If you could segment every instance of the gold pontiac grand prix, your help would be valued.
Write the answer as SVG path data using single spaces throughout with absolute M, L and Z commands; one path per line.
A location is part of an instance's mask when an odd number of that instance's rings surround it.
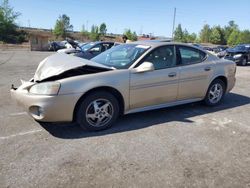
M 23 81 L 21 86 L 17 88 L 12 86 L 11 93 L 12 97 L 19 103 L 23 105 L 30 115 L 36 120 L 42 122 L 65 122 L 76 121 L 82 128 L 93 131 L 105 129 L 111 127 L 120 115 L 167 107 L 177 105 L 199 101 L 204 101 L 206 105 L 213 106 L 219 104 L 223 98 L 224 94 L 228 93 L 235 86 L 235 80 L 236 66 L 234 62 L 218 58 L 213 55 L 193 46 L 179 43 L 174 43 L 154 41 L 140 42 L 125 44 L 114 47 L 90 60 L 82 59 L 71 55 L 61 54 L 55 54 L 48 57 L 41 62 L 38 67 L 33 78 L 28 82 Z

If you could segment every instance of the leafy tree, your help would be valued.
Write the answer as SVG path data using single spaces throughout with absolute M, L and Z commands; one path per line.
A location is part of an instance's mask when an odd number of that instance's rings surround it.
M 224 33 L 226 42 L 228 40 L 230 35 L 234 30 L 238 30 L 239 29 L 237 24 L 233 21 L 229 21 L 227 26 L 224 27 Z
M 228 39 L 227 44 L 231 46 L 236 45 L 237 45 L 239 40 L 240 32 L 240 31 L 236 29 L 234 30 L 233 30 Z
M 207 24 L 205 24 L 202 29 L 200 33 L 200 38 L 201 42 L 206 43 L 210 42 L 210 38 L 211 30 L 210 26 Z
M 105 23 L 102 23 L 99 28 L 100 32 L 100 33 L 103 37 L 107 32 L 107 28 Z
M 194 33 L 189 34 L 188 31 L 186 35 L 184 31 L 184 37 L 186 42 L 189 43 L 194 43 L 196 41 L 197 37 L 198 36 Z
M 181 24 L 178 24 L 178 25 L 174 33 L 174 41 L 181 42 L 183 42 L 184 38 L 184 32 L 183 32 Z
M 248 30 L 243 30 L 245 31 L 241 31 L 238 37 L 237 43 L 240 44 L 244 43 L 248 43 L 249 45 L 250 41 L 250 31 Z
M 210 36 L 210 42 L 214 44 L 220 44 L 221 42 L 221 35 L 220 31 L 216 28 L 213 28 Z
M 210 42 L 214 44 L 226 44 L 225 35 L 224 37 L 224 32 L 223 28 L 220 27 L 220 26 L 216 26 L 212 28 L 211 31 L 210 38 Z
M 89 38 L 90 33 L 85 29 L 85 25 L 83 24 L 81 32 L 81 35 L 86 37 Z
M 186 28 L 185 30 L 184 28 L 184 32 L 181 25 L 182 24 L 178 24 L 178 25 L 174 33 L 174 41 L 181 42 L 185 42 L 185 43 L 189 42 L 191 43 L 195 42 L 195 41 L 197 37 L 195 33 L 189 34 L 189 33 Z
M 99 28 L 98 26 L 94 25 L 92 25 L 90 35 L 90 39 L 94 41 L 96 41 L 100 39 Z
M 15 23 L 16 20 L 20 14 L 20 13 L 14 11 L 12 7 L 9 5 L 9 1 L 7 0 L 3 0 L 2 4 L 0 6 L 0 33 L 1 33 L 0 37 L 0 41 L 16 43 L 14 42 L 22 42 L 23 39 L 25 35 L 16 31 L 17 26 Z M 24 36 L 21 36 L 22 35 Z
M 128 39 L 128 40 L 135 41 L 137 40 L 137 36 L 136 32 L 132 32 L 130 29 L 126 29 L 124 33 L 124 35 L 126 35 Z
M 56 22 L 53 32 L 54 34 L 57 38 L 60 37 L 65 38 L 67 36 L 67 32 L 73 30 L 73 26 L 70 23 L 70 18 L 65 14 L 61 15 L 60 15 Z

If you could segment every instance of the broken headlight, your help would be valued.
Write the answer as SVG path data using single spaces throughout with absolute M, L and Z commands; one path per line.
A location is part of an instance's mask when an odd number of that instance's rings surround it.
M 29 92 L 33 94 L 46 95 L 57 95 L 59 91 L 60 87 L 60 83 L 58 82 L 45 82 L 43 83 L 39 83 L 35 85 L 34 85 L 30 88 Z

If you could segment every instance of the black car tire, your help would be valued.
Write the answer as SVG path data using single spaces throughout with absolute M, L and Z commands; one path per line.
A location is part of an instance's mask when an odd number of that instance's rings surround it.
M 206 95 L 204 99 L 205 104 L 209 106 L 215 106 L 221 103 L 222 100 L 224 96 L 226 88 L 225 84 L 221 79 L 217 79 L 213 81 L 210 85 L 207 91 Z M 214 93 L 213 90 L 216 85 L 220 88 L 220 93 L 218 93 L 218 99 L 214 101 L 211 98 L 211 96 L 214 96 L 210 93 Z M 216 94 L 217 96 L 217 93 Z
M 241 61 L 241 65 L 244 66 L 246 66 L 248 63 L 248 59 L 246 57 L 242 59 L 244 60 Z
M 93 131 L 97 131 L 106 129 L 111 127 L 117 119 L 119 115 L 119 106 L 118 101 L 116 97 L 110 93 L 103 91 L 98 91 L 89 94 L 81 101 L 76 112 L 76 120 L 80 127 L 86 130 Z M 103 109 L 106 108 L 108 109 Z

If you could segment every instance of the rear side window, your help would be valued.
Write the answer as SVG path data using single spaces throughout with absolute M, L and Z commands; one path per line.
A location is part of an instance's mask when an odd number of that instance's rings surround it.
M 185 65 L 199 63 L 203 61 L 204 61 L 205 57 L 206 57 L 206 53 L 203 52 L 197 49 L 189 47 L 184 46 L 180 46 L 178 47 L 179 51 L 179 54 L 181 63 L 179 64 Z

